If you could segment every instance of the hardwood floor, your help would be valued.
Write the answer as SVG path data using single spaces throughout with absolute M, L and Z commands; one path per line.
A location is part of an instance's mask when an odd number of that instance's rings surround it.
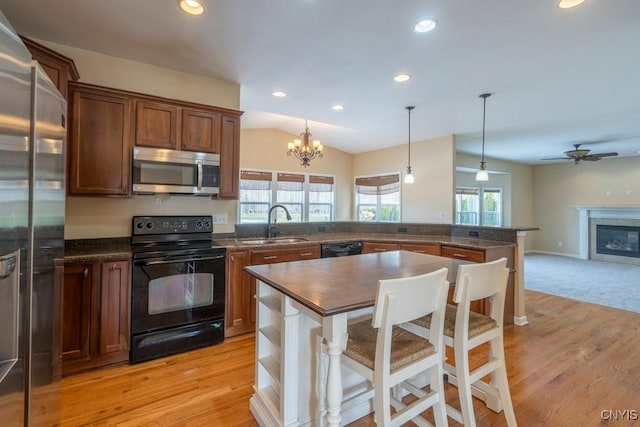
M 521 327 L 510 325 L 505 328 L 505 348 L 511 393 L 519 426 L 589 426 L 603 424 L 600 413 L 604 410 L 630 410 L 640 412 L 640 314 L 575 301 L 526 290 L 528 325 Z M 226 340 L 220 345 L 136 365 L 116 367 L 68 377 L 62 381 L 62 426 L 258 426 L 248 410 L 248 400 L 252 393 L 254 346 L 253 335 Z M 503 414 L 490 411 L 474 398 L 477 426 L 506 426 Z M 374 426 L 373 417 L 369 416 L 350 424 L 357 427 Z M 447 402 L 455 404 L 455 388 L 448 387 Z M 625 427 L 639 422 L 628 419 L 611 423 Z M 460 425 L 449 419 L 451 426 Z

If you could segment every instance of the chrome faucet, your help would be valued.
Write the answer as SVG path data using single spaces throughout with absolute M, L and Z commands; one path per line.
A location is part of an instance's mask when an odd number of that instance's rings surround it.
M 277 214 L 273 221 L 273 224 L 271 224 L 271 220 L 272 212 L 275 208 L 279 207 L 285 210 L 287 220 L 290 221 L 292 219 L 290 214 L 286 207 L 280 204 L 275 204 L 269 209 L 268 216 L 268 225 L 266 228 L 266 237 L 268 238 L 275 237 L 276 232 L 275 231 L 275 225 L 277 221 Z

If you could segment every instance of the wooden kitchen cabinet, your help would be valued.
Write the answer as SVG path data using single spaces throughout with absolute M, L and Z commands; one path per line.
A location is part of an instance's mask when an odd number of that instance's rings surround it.
M 64 274 L 62 314 L 62 373 L 65 375 L 127 361 L 129 352 L 130 324 L 130 280 L 129 276 L 130 266 L 129 260 L 64 265 Z
M 132 99 L 126 95 L 114 90 L 73 82 L 69 84 L 71 101 L 70 128 L 70 140 L 68 158 L 68 196 L 130 196 L 130 167 L 132 144 Z
M 251 265 L 269 264 L 274 263 L 295 261 L 311 259 L 315 259 L 320 257 L 320 245 L 310 245 L 308 246 L 299 246 L 281 249 L 276 248 L 252 250 Z
M 63 96 L 68 102 L 68 83 L 71 81 L 77 81 L 79 77 L 78 71 L 73 60 L 47 47 L 25 37 L 21 36 L 22 41 L 30 52 L 33 59 L 37 61 Z
M 212 110 L 186 108 L 177 103 L 173 103 L 143 99 L 136 99 L 135 145 L 148 147 L 211 153 L 220 153 L 220 114 Z
M 169 149 L 176 149 L 176 142 L 178 138 L 178 107 L 175 106 L 157 102 L 138 100 L 136 104 L 135 146 L 142 146 Z
M 402 243 L 400 245 L 400 249 L 414 252 L 432 255 L 440 255 L 440 246 L 437 244 L 418 244 Z
M 226 311 L 225 316 L 225 337 L 229 337 L 254 331 L 255 323 L 255 294 L 256 284 L 255 279 L 242 269 L 246 266 L 251 265 L 251 252 L 247 250 L 229 252 L 227 255 Z
M 363 242 L 363 247 L 362 254 L 390 251 L 397 250 L 401 247 L 398 243 L 380 242 Z
M 225 338 L 254 331 L 256 320 L 256 303 L 255 299 L 256 279 L 243 270 L 244 266 L 313 259 L 320 258 L 320 245 L 305 245 L 286 248 L 273 248 L 231 251 L 227 255 L 227 271 L 225 327 Z
M 239 180 L 240 172 L 239 168 L 240 150 L 240 117 L 236 115 L 224 114 L 221 116 L 220 139 L 220 156 L 221 170 L 219 194 L 219 198 L 232 199 L 237 199 L 239 196 Z
M 441 256 L 475 262 L 481 263 L 496 260 L 502 257 L 507 258 L 507 266 L 510 270 L 505 298 L 504 319 L 505 324 L 513 323 L 514 307 L 514 247 L 506 246 L 492 247 L 484 249 L 476 249 L 456 247 L 443 244 L 441 247 Z M 471 310 L 483 313 L 487 313 L 489 309 L 487 301 L 474 301 L 471 306 Z M 448 303 L 452 302 L 453 294 L 453 289 L 451 289 L 448 298 Z

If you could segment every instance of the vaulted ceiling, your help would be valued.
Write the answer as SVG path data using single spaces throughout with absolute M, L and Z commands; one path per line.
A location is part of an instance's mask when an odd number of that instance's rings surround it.
M 0 7 L 17 31 L 27 36 L 241 84 L 243 128 L 277 128 L 295 135 L 304 130 L 304 120 L 308 118 L 310 131 L 326 145 L 354 153 L 407 143 L 408 123 L 405 106 L 416 105 L 412 115 L 411 142 L 455 133 L 459 151 L 480 154 L 482 122 L 482 101 L 477 95 L 490 91 L 486 116 L 486 156 L 533 164 L 542 163 L 541 158 L 557 157 L 579 142 L 594 153 L 616 151 L 623 155 L 638 155 L 640 143 L 640 0 L 589 0 L 574 9 L 558 9 L 555 0 L 406 0 L 395 2 L 384 0 L 203 0 L 207 12 L 199 18 L 181 13 L 175 0 L 95 1 L 79 0 L 0 0 Z M 412 29 L 420 19 L 435 19 L 439 25 L 429 33 L 417 33 Z M 392 78 L 400 72 L 412 75 L 406 83 L 395 83 Z M 288 93 L 283 99 L 271 95 L 276 89 Z M 342 111 L 331 110 L 336 103 L 345 106 Z

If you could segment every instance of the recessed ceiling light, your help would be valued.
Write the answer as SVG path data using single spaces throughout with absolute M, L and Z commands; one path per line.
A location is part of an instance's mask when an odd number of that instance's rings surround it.
M 345 108 L 341 105 L 334 105 L 333 107 L 332 105 L 332 110 L 336 111 L 340 111 L 344 109 Z
M 404 74 L 403 72 L 403 74 L 399 74 L 394 77 L 394 81 L 399 82 L 405 82 L 407 81 L 412 77 L 408 74 Z
M 577 6 L 583 3 L 586 0 L 561 0 L 557 3 L 558 8 L 565 9 L 572 8 Z
M 438 23 L 434 20 L 428 19 L 427 20 L 423 20 L 417 23 L 414 28 L 414 31 L 422 33 L 431 31 L 436 28 L 437 24 Z
M 276 91 L 272 92 L 272 94 L 274 97 L 278 97 L 282 98 L 287 96 L 288 95 L 284 92 L 280 91 Z
M 181 9 L 185 12 L 192 15 L 202 15 L 205 10 L 203 4 L 198 0 L 178 0 L 178 3 Z

